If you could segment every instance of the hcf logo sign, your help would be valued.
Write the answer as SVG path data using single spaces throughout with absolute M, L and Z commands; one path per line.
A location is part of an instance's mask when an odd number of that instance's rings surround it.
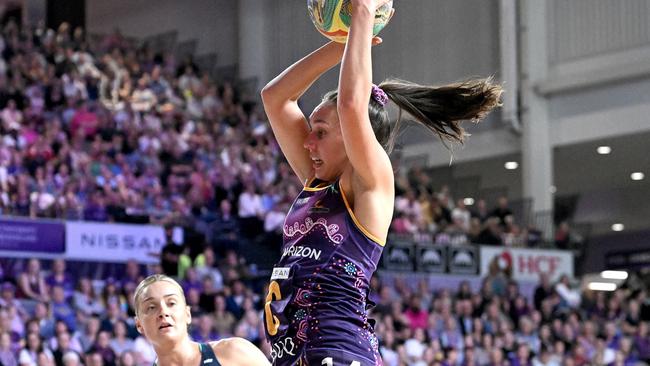
M 509 275 L 516 280 L 524 281 L 537 282 L 541 273 L 547 274 L 552 281 L 558 279 L 562 274 L 573 275 L 573 254 L 570 252 L 555 250 L 515 249 L 505 249 L 497 247 L 481 247 L 481 275 L 486 275 L 494 271 L 502 271 Z

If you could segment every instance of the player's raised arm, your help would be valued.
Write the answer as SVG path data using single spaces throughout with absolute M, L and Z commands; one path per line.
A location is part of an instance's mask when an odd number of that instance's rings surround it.
M 345 149 L 349 160 L 357 176 L 361 178 L 361 183 L 368 188 L 374 188 L 381 184 L 387 193 L 392 186 L 393 178 L 393 173 L 387 154 L 375 135 L 370 120 L 369 109 L 372 87 L 372 76 L 371 43 L 376 10 L 389 0 L 352 0 L 352 22 L 342 63 L 339 81 L 337 107 Z M 379 103 L 378 107 L 383 108 L 385 103 Z M 379 94 L 372 96 L 379 99 Z M 382 93 L 379 89 L 375 93 Z
M 264 87 L 261 93 L 265 110 L 271 124 L 275 136 L 284 154 L 295 173 L 303 183 L 313 175 L 312 164 L 309 154 L 303 145 L 310 129 L 307 120 L 298 105 L 297 101 L 310 86 L 325 72 L 339 63 L 343 53 L 344 46 L 338 43 L 330 42 L 293 64 Z

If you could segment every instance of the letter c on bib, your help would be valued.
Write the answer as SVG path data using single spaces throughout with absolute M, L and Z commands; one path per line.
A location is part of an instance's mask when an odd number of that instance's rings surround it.
M 270 336 L 276 335 L 279 327 L 280 323 L 279 319 L 272 313 L 271 308 L 271 302 L 275 300 L 281 300 L 282 297 L 279 284 L 275 281 L 272 281 L 269 286 L 269 290 L 266 297 L 265 310 L 265 319 L 268 332 Z

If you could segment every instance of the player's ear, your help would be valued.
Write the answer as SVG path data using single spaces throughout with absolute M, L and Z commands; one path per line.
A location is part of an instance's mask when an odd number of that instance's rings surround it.
M 186 305 L 186 310 L 185 308 L 187 320 L 187 324 L 190 325 L 192 320 L 191 309 L 189 305 Z
M 135 324 L 136 328 L 139 333 L 144 335 L 144 333 L 142 325 L 138 317 L 135 317 Z

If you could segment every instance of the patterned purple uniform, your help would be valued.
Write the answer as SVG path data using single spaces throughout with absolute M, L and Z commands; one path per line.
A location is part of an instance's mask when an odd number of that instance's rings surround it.
M 265 307 L 265 325 L 267 334 L 272 344 L 273 365 L 340 365 L 349 366 L 382 365 L 377 342 L 372 325 L 368 321 L 366 309 L 370 278 L 377 267 L 383 247 L 383 241 L 369 234 L 356 220 L 338 183 L 324 186 L 314 182 L 305 187 L 295 200 L 285 221 L 282 257 L 273 270 Z

